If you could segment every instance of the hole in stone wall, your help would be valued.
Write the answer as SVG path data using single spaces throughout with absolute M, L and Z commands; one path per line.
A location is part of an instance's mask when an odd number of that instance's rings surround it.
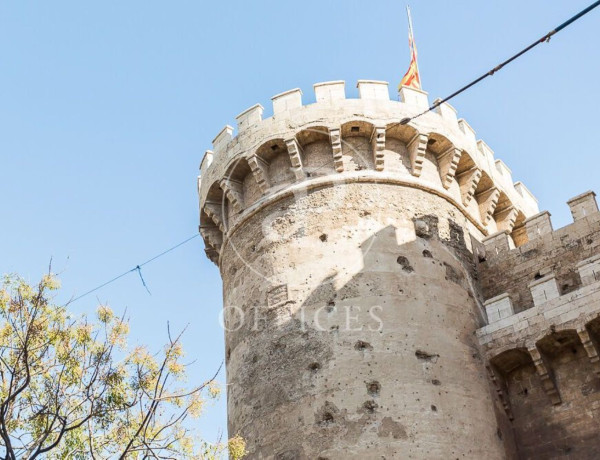
M 374 413 L 378 406 L 376 402 L 372 400 L 368 401 L 366 401 L 363 405 L 363 407 L 367 413 Z
M 321 234 L 319 237 L 319 238 L 322 242 L 326 242 L 328 239 L 328 235 L 326 234 Z
M 497 431 L 496 433 L 498 437 L 500 440 L 503 440 L 503 436 L 502 432 L 498 426 Z
M 271 150 L 274 151 L 275 151 L 279 148 L 278 145 L 273 145 L 272 147 L 271 145 Z
M 542 278 L 543 277 L 540 272 L 538 272 L 534 275 L 534 279 L 537 280 Z
M 350 131 L 355 133 L 360 131 L 360 127 L 358 126 L 352 126 Z
M 437 379 L 432 379 L 431 383 L 436 386 L 440 386 L 441 385 L 441 381 Z
M 432 354 L 422 350 L 419 349 L 415 351 L 415 355 L 417 359 L 427 361 L 431 361 L 435 362 L 439 356 L 438 354 Z
M 428 250 L 423 250 L 423 252 L 422 253 L 425 258 L 431 258 L 433 257 L 431 252 Z
M 374 348 L 367 342 L 361 341 L 357 341 L 354 346 L 355 349 L 361 351 L 367 350 L 371 350 Z
M 367 383 L 367 391 L 369 395 L 374 396 L 379 396 L 381 388 L 380 384 L 376 381 L 372 381 L 372 382 Z
M 427 143 L 429 146 L 433 145 L 437 142 L 436 139 L 429 139 Z
M 437 412 L 437 407 L 435 405 L 431 405 L 431 409 L 433 412 Z
M 314 362 L 308 366 L 308 369 L 314 372 L 318 371 L 321 367 L 320 363 Z
M 321 417 L 320 424 L 323 425 L 330 425 L 334 423 L 334 417 L 332 413 L 330 412 L 324 412 Z
M 401 265 L 402 266 L 402 270 L 408 273 L 410 273 L 414 271 L 414 269 L 410 264 L 409 260 L 404 256 L 399 256 L 397 259 L 397 263 Z
M 523 388 L 522 390 L 517 393 L 522 396 L 527 396 L 528 394 L 528 390 L 527 388 Z

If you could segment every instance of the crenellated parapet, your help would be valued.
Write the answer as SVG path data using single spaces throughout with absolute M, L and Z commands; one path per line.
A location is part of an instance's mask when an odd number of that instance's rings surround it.
M 272 97 L 273 116 L 263 119 L 264 108 L 258 103 L 236 116 L 237 132 L 229 125 L 218 133 L 202 161 L 199 186 L 201 227 L 212 260 L 218 260 L 219 246 L 211 243 L 225 241 L 230 230 L 259 208 L 298 190 L 351 181 L 398 184 L 427 190 L 450 201 L 467 217 L 482 235 L 491 235 L 500 230 L 507 231 L 518 246 L 527 240 L 524 225 L 525 219 L 538 213 L 537 201 L 522 183 L 513 183 L 510 171 L 484 142 L 477 139 L 474 131 L 465 120 L 459 119 L 454 108 L 446 103 L 405 125 L 400 125 L 399 120 L 421 113 L 429 107 L 427 92 L 404 87 L 399 91 L 400 101 L 390 100 L 387 82 L 362 80 L 357 83 L 359 99 L 346 99 L 344 81 L 336 81 L 314 84 L 315 102 L 304 106 L 301 89 L 294 89 Z
M 516 249 L 506 230 L 486 238 L 483 242 L 485 254 L 481 254 L 478 269 L 488 324 L 477 330 L 477 337 L 484 350 L 492 377 L 499 393 L 503 395 L 503 380 L 516 382 L 515 372 L 528 366 L 536 371 L 541 385 L 553 405 L 561 404 L 561 384 L 554 376 L 557 366 L 564 366 L 565 358 L 556 358 L 567 352 L 576 354 L 578 349 L 584 350 L 588 359 L 589 373 L 600 375 L 600 349 L 597 344 L 600 339 L 600 214 L 593 192 L 587 192 L 568 201 L 574 219 L 574 223 L 554 231 L 548 211 L 533 215 L 523 223 L 529 241 Z M 508 415 L 513 416 L 508 400 L 502 400 Z

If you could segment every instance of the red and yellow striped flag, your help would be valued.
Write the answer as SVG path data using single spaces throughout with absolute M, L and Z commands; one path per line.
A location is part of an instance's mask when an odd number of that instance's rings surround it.
M 414 39 L 411 16 L 409 7 L 407 6 L 408 19 L 409 27 L 409 44 L 411 52 L 411 61 L 408 69 L 401 81 L 398 88 L 400 90 L 404 86 L 415 88 L 421 90 L 421 83 L 419 71 L 418 67 L 417 54 L 417 50 L 416 45 Z

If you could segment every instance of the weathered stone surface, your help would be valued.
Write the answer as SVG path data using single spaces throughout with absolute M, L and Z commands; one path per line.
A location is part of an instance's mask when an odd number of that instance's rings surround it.
M 597 458 L 600 454 L 600 364 L 598 343 L 600 330 L 600 214 L 591 191 L 570 201 L 575 223 L 553 232 L 549 214 L 538 213 L 537 202 L 521 182 L 513 185 L 510 171 L 449 105 L 402 126 L 397 122 L 427 107 L 427 94 L 402 87 L 402 102 L 390 100 L 386 82 L 360 81 L 360 99 L 345 99 L 343 81 L 315 84 L 316 103 L 303 107 L 299 89 L 274 97 L 274 117 L 262 120 L 262 107 L 256 105 L 238 117 L 239 133 L 233 138 L 231 127 L 221 131 L 200 170 L 200 226 L 208 257 L 218 265 L 223 280 L 229 431 L 247 439 L 250 459 L 481 458 Z

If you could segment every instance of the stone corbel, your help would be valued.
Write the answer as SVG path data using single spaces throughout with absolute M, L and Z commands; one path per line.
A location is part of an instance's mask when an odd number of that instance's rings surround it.
M 514 420 L 514 417 L 508 396 L 508 393 L 504 379 L 501 376 L 493 367 L 491 364 L 485 366 L 489 376 L 493 384 L 497 394 L 510 421 Z
M 577 332 L 581 341 L 590 361 L 592 367 L 592 371 L 597 375 L 600 375 L 600 358 L 598 352 L 598 346 L 595 340 L 590 336 L 589 332 L 585 326 L 583 326 L 579 328 L 578 327 Z
M 561 404 L 561 400 L 552 371 L 545 361 L 542 355 L 536 346 L 528 347 L 528 349 L 531 356 L 536 370 L 542 382 L 542 387 L 550 399 L 553 405 Z
M 496 187 L 492 187 L 488 189 L 475 195 L 475 197 L 478 203 L 481 217 L 482 224 L 486 227 L 493 215 L 497 205 L 500 195 L 500 191 Z
M 372 148 L 374 157 L 375 170 L 380 171 L 384 171 L 384 152 L 385 148 L 386 132 L 385 127 L 375 127 L 372 134 L 371 139 Z
M 518 214 L 518 210 L 513 206 L 509 206 L 509 207 L 500 211 L 496 213 L 495 218 L 497 223 L 498 231 L 507 231 L 510 233 L 512 233 L 516 220 Z
M 223 242 L 223 234 L 217 227 L 213 227 L 207 228 L 205 227 L 200 229 L 200 232 L 205 242 L 214 248 L 218 252 L 219 252 Z
M 422 170 L 423 164 L 425 157 L 428 140 L 428 134 L 417 133 L 409 142 L 407 145 L 411 163 L 411 174 L 417 177 L 420 177 Z
M 253 155 L 248 158 L 248 163 L 254 177 L 262 194 L 268 193 L 270 186 L 268 176 L 268 166 L 266 162 L 261 158 L 256 155 Z
M 477 187 L 482 176 L 482 171 L 475 166 L 470 169 L 461 173 L 461 174 L 457 176 L 457 180 L 459 184 L 461 192 L 462 201 L 464 206 L 468 206 L 475 193 Z
M 222 203 L 218 202 L 207 201 L 204 204 L 203 210 L 207 215 L 219 229 L 223 234 L 225 231 L 223 220 L 221 217 L 223 208 Z
M 285 141 L 294 174 L 297 180 L 301 180 L 305 178 L 305 173 L 303 167 L 301 155 L 302 151 L 301 147 L 295 138 L 293 138 Z
M 230 178 L 226 178 L 221 180 L 219 185 L 228 199 L 231 204 L 233 208 L 234 212 L 239 213 L 242 209 L 243 203 L 242 184 L 238 181 Z
M 441 180 L 444 188 L 447 189 L 449 188 L 455 176 L 456 172 L 460 159 L 462 155 L 462 150 L 452 146 L 445 152 L 441 154 L 438 158 L 438 162 L 440 173 Z
M 331 146 L 333 155 L 334 167 L 337 172 L 340 173 L 344 171 L 343 158 L 342 146 L 341 139 L 341 131 L 339 128 L 329 129 Z

